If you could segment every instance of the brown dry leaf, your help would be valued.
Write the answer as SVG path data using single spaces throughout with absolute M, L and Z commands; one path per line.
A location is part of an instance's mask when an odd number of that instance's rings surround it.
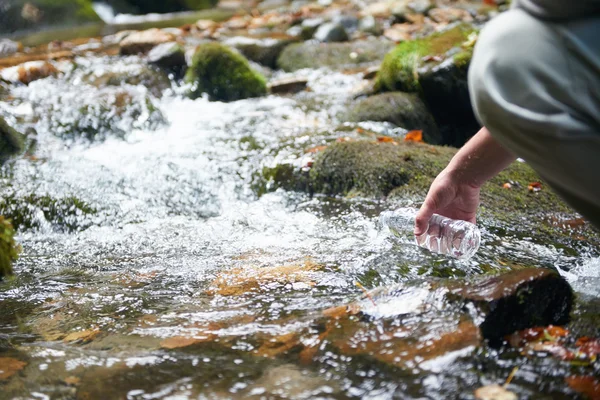
M 70 376 L 66 378 L 65 377 L 64 381 L 67 385 L 74 386 L 78 385 L 80 383 L 81 379 L 75 376 Z
M 518 397 L 515 393 L 508 390 L 505 387 L 495 384 L 479 387 L 474 393 L 476 399 L 481 400 L 517 400 Z
M 425 56 L 421 59 L 425 62 L 429 62 L 433 61 L 435 62 L 439 62 L 443 61 L 443 58 L 439 56 L 435 55 L 429 55 Z
M 98 329 L 94 329 L 90 330 L 87 330 L 75 332 L 70 333 L 65 336 L 63 340 L 65 342 L 78 342 L 84 344 L 89 342 L 95 339 L 99 335 L 101 331 Z
M 209 332 L 204 334 L 191 337 L 177 336 L 168 338 L 160 342 L 160 346 L 165 349 L 171 349 L 187 347 L 198 343 L 202 343 L 214 341 L 217 337 L 217 335 Z
M 59 71 L 51 64 L 47 62 L 41 62 L 37 63 L 33 63 L 28 65 L 21 66 L 17 69 L 18 79 L 21 83 L 28 85 L 30 83 L 36 80 L 45 78 L 51 76 L 56 76 Z
M 531 192 L 537 192 L 541 190 L 542 188 L 542 184 L 539 182 L 533 182 L 528 185 L 528 190 Z
M 577 392 L 585 395 L 591 400 L 600 400 L 600 380 L 592 376 L 571 376 L 564 379 L 569 386 L 569 387 Z
M 5 380 L 11 377 L 24 368 L 28 363 L 13 358 L 7 357 L 0 357 L 0 380 Z
M 484 4 L 492 6 L 496 6 L 496 1 L 494 0 L 483 0 L 483 2 Z
M 361 311 L 357 303 L 353 303 L 349 305 L 338 306 L 329 308 L 324 310 L 322 314 L 327 317 L 337 319 L 351 315 L 354 315 Z
M 254 266 L 234 268 L 219 274 L 211 284 L 206 293 L 213 295 L 217 294 L 225 296 L 240 295 L 249 292 L 263 289 L 265 285 L 273 283 L 285 284 L 288 283 L 305 283 L 312 286 L 314 283 L 311 278 L 311 273 L 318 270 L 322 267 L 310 260 L 306 260 L 303 264 L 296 264 L 273 267 L 258 267 Z
M 414 142 L 423 143 L 423 134 L 422 130 L 414 130 L 407 132 L 404 138 L 405 143 L 406 142 Z

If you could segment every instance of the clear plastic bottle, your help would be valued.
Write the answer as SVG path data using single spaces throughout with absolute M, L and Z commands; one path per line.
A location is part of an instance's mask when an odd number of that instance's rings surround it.
M 477 226 L 469 222 L 460 220 L 455 220 L 436 214 L 433 215 L 429 221 L 428 227 L 425 233 L 417 237 L 414 236 L 414 222 L 418 210 L 414 208 L 400 208 L 393 211 L 385 211 L 380 216 L 380 225 L 385 228 L 388 228 L 390 232 L 399 237 L 414 237 L 416 244 L 433 252 L 450 256 L 459 259 L 467 259 L 473 256 L 478 250 L 480 243 L 480 232 Z

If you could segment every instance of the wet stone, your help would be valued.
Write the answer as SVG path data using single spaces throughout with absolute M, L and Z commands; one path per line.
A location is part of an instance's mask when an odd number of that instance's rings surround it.
M 25 135 L 12 128 L 4 118 L 0 116 L 0 165 L 10 157 L 15 155 L 25 150 Z
M 169 42 L 158 45 L 149 52 L 147 57 L 148 63 L 152 64 L 169 71 L 173 71 L 180 75 L 186 66 L 185 53 L 182 46 L 175 42 Z
M 54 64 L 47 61 L 30 61 L 16 66 L 4 69 L 0 73 L 0 78 L 9 82 L 16 83 L 21 83 L 27 85 L 34 81 L 59 75 L 59 71 Z
M 270 82 L 267 86 L 270 93 L 275 94 L 290 94 L 297 93 L 306 89 L 308 80 L 303 78 L 289 78 L 287 79 L 282 79 Z
M 313 37 L 321 42 L 343 42 L 348 40 L 349 38 L 345 28 L 340 23 L 330 22 L 322 25 L 318 28 Z
M 22 49 L 22 47 L 21 43 L 13 41 L 9 39 L 0 39 L 0 57 L 6 57 L 14 54 Z
M 271 68 L 276 68 L 276 63 L 277 59 L 285 47 L 291 43 L 298 41 L 292 37 L 285 36 L 273 38 L 269 37 L 261 38 L 236 37 L 228 39 L 223 43 L 237 49 L 247 58 L 252 61 Z
M 359 21 L 358 28 L 361 32 L 363 32 L 375 35 L 381 35 L 382 31 L 383 31 L 381 26 L 373 15 L 369 15 L 364 17 Z
M 159 29 L 154 28 L 148 30 L 132 33 L 126 36 L 120 43 L 120 55 L 128 55 L 146 53 L 159 44 L 170 42 L 176 38 L 172 34 L 166 33 Z

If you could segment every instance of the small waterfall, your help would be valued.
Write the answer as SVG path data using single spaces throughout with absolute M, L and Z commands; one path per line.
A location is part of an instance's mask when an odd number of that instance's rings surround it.
M 106 23 L 113 23 L 115 19 L 115 12 L 111 5 L 107 3 L 103 2 L 94 2 L 92 6 L 99 17 Z

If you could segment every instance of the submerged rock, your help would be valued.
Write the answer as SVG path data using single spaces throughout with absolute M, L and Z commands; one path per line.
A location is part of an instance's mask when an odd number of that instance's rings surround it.
M 90 73 L 83 76 L 82 81 L 92 85 L 100 89 L 110 86 L 134 85 L 133 86 L 141 85 L 147 88 L 150 93 L 156 97 L 162 97 L 163 92 L 171 87 L 171 81 L 165 72 L 156 67 L 144 65 L 131 65 L 124 68 L 113 70 L 104 70 L 99 73 Z
M 435 359 L 442 356 L 455 358 L 469 353 L 482 344 L 484 339 L 494 346 L 501 344 L 505 336 L 520 329 L 568 322 L 573 300 L 573 292 L 568 283 L 553 270 L 529 268 L 493 277 L 477 278 L 473 281 L 439 280 L 410 282 L 376 289 L 370 292 L 359 302 L 323 311 L 325 317 L 334 319 L 335 323 L 325 322 L 325 334 L 319 339 L 331 342 L 338 351 L 346 355 L 364 355 L 385 363 L 404 368 L 436 369 Z
M 290 94 L 297 93 L 306 89 L 308 82 L 308 80 L 304 78 L 287 78 L 269 82 L 268 87 L 269 92 L 273 94 Z
M 0 165 L 10 157 L 25 151 L 25 135 L 17 131 L 8 124 L 4 118 L 0 116 Z
M 442 143 L 438 128 L 433 117 L 419 96 L 415 94 L 399 92 L 391 92 L 368 97 L 352 104 L 345 117 L 346 121 L 355 122 L 368 121 L 389 122 L 408 130 L 423 130 L 424 139 L 427 143 L 436 144 Z
M 53 26 L 63 28 L 93 22 L 101 23 L 102 21 L 93 9 L 91 0 L 63 1 L 42 1 L 12 0 L 2 3 L 2 11 L 0 14 L 0 34 L 5 34 L 27 29 L 40 29 L 46 27 Z
M 428 105 L 440 128 L 444 144 L 456 146 L 460 146 L 479 129 L 479 125 L 473 113 L 467 88 L 467 72 L 472 52 L 471 36 L 476 33 L 471 25 L 463 24 L 442 32 L 431 35 L 425 38 L 401 43 L 393 50 L 386 55 L 377 78 L 376 85 L 378 89 L 389 91 L 419 92 Z
M 65 139 L 75 139 L 82 138 L 88 140 L 102 140 L 109 135 L 116 136 L 124 136 L 133 129 L 154 129 L 165 122 L 162 112 L 157 108 L 149 95 L 123 89 L 107 87 L 98 92 L 96 96 L 82 98 L 78 107 L 65 108 L 62 113 L 57 113 L 47 116 L 46 120 L 52 133 Z
M 192 62 L 185 76 L 185 83 L 193 85 L 188 94 L 189 97 L 194 99 L 206 92 L 212 100 L 223 101 L 232 101 L 252 97 L 258 97 L 266 94 L 267 90 L 265 78 L 251 68 L 247 60 L 241 55 L 236 53 L 226 46 L 214 42 L 201 45 L 193 56 Z
M 372 39 L 374 40 L 363 40 L 345 43 L 315 43 L 307 42 L 289 45 L 282 52 L 277 62 L 278 67 L 289 72 L 304 68 L 311 68 L 315 69 L 323 67 L 327 67 L 339 69 L 346 67 L 379 62 L 393 46 L 390 42 Z
M 19 247 L 14 240 L 15 232 L 11 223 L 4 216 L 0 215 L 0 279 L 13 273 L 12 264 L 17 259 L 19 251 Z

